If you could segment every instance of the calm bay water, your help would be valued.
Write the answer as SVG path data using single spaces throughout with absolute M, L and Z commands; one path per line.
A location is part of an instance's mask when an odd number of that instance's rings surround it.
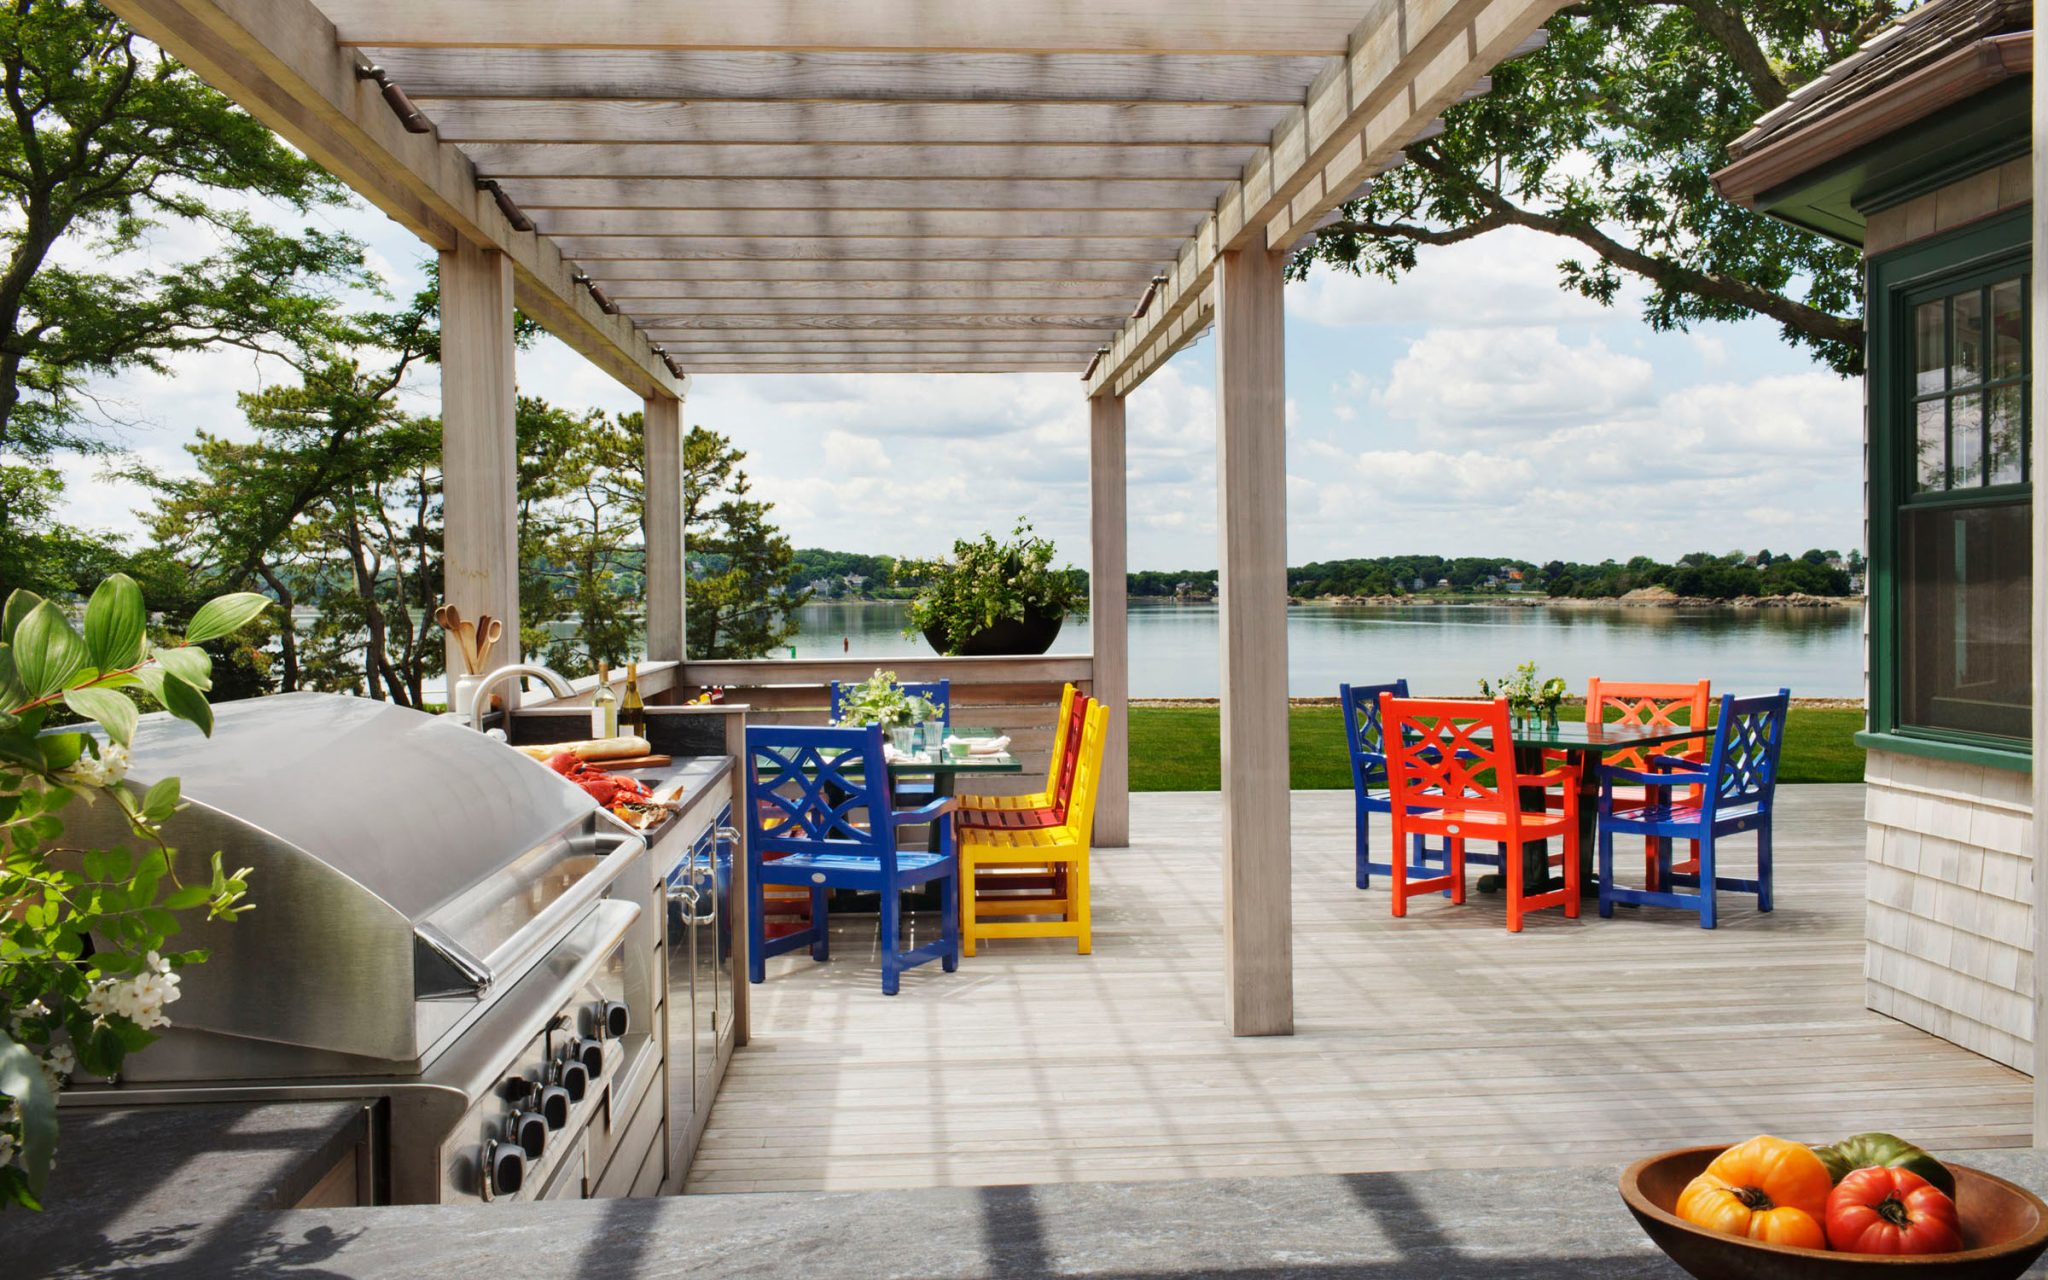
M 1479 678 L 1504 675 L 1520 662 L 1535 660 L 1544 676 L 1561 675 L 1577 690 L 1592 676 L 1618 680 L 1712 680 L 1717 692 L 1765 691 L 1788 685 L 1796 696 L 1858 697 L 1862 695 L 1862 606 L 1821 609 L 1692 609 L 1459 605 L 1309 606 L 1291 607 L 1288 616 L 1289 684 L 1293 696 L 1334 696 L 1341 682 L 1377 682 L 1404 676 L 1418 694 L 1471 695 Z M 1218 606 L 1133 600 L 1130 605 L 1131 694 L 1138 697 L 1210 697 L 1218 692 Z M 796 655 L 805 658 L 930 655 L 922 637 L 903 637 L 904 606 L 886 603 L 818 603 L 803 608 Z M 1054 653 L 1086 653 L 1090 647 L 1089 622 L 1070 618 L 1054 646 Z

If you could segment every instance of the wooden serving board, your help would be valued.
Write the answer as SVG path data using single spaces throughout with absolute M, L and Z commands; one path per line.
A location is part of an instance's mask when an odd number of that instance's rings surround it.
M 665 754 L 650 754 L 631 757 L 588 761 L 586 766 L 592 769 L 607 772 L 624 771 L 667 766 L 672 764 L 672 756 Z

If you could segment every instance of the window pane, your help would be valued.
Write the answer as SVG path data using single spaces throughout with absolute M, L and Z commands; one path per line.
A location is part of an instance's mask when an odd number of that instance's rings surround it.
M 1918 305 L 1915 310 L 1914 366 L 1916 373 L 1916 395 L 1926 395 L 1945 389 L 1944 373 L 1947 356 L 1945 333 L 1945 302 L 1939 300 Z
M 1978 383 L 1983 380 L 1984 354 L 1983 310 L 1982 294 L 1976 289 L 1951 297 L 1954 329 L 1951 348 L 1950 387 L 1959 387 Z
M 1899 683 L 1902 725 L 2025 740 L 2030 737 L 2030 506 L 2025 502 L 1960 510 L 1906 510 L 1902 512 Z
M 2017 280 L 1999 282 L 1991 287 L 1991 318 L 1993 337 L 1991 377 L 1995 379 L 2013 378 L 2022 375 L 2027 336 L 2021 300 L 2021 282 Z
M 2024 482 L 2022 441 L 2023 435 L 2022 386 L 2009 386 L 1994 390 L 1989 397 L 1989 433 L 1990 455 L 1987 465 L 1989 484 L 2011 484 Z
M 1973 487 L 1983 484 L 1982 398 L 1978 393 L 1954 397 L 1950 402 L 1950 460 L 1949 479 L 1951 488 Z
M 1915 454 L 1917 486 L 1920 490 L 1940 490 L 1946 488 L 1946 401 L 1941 398 L 1919 404 Z

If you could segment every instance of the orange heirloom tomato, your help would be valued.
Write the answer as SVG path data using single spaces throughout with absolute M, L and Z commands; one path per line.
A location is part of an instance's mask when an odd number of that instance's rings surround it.
M 1715 1231 L 1769 1243 L 1820 1249 L 1828 1247 L 1823 1224 L 1834 1183 L 1824 1163 L 1808 1146 L 1762 1135 L 1720 1153 L 1682 1192 L 1675 1207 L 1679 1218 Z
M 1957 1210 L 1952 1198 L 1920 1176 L 1903 1168 L 1869 1167 L 1847 1174 L 1829 1197 L 1825 1220 L 1828 1239 L 1837 1250 L 1870 1254 L 1909 1255 L 1955 1252 L 1963 1249 Z

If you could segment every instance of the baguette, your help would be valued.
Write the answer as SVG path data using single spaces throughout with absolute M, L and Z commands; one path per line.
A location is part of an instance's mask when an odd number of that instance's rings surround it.
M 523 746 L 514 748 L 534 759 L 544 762 L 563 752 L 573 753 L 583 760 L 594 761 L 629 758 L 651 754 L 651 744 L 646 738 L 635 736 L 622 736 L 612 738 Z

